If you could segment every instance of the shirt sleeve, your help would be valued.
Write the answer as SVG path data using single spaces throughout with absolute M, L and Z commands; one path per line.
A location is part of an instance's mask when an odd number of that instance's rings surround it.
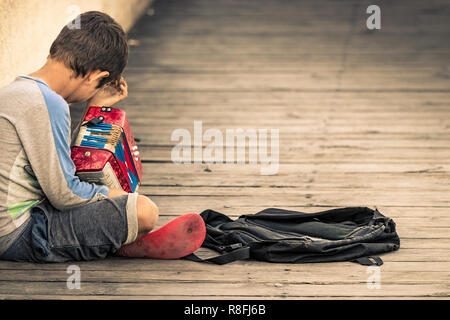
M 52 205 L 59 210 L 63 210 L 96 201 L 106 198 L 109 193 L 108 187 L 81 181 L 75 174 L 75 166 L 71 158 L 70 139 L 70 118 L 69 107 L 63 98 L 55 93 L 44 84 L 39 84 L 43 97 L 43 101 L 16 123 L 16 128 L 33 171 L 44 193 Z

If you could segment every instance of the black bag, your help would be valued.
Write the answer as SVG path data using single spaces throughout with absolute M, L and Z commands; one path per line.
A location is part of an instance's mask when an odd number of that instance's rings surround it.
M 398 250 L 400 246 L 400 240 L 396 232 L 395 224 L 393 220 L 382 215 L 377 209 L 373 210 L 366 207 L 345 207 L 314 213 L 307 213 L 273 208 L 269 208 L 255 214 L 243 215 L 234 221 L 224 214 L 211 210 L 205 210 L 200 214 L 206 225 L 206 237 L 202 246 L 217 251 L 220 255 L 207 259 L 202 259 L 194 254 L 187 256 L 189 260 L 222 264 L 238 260 L 249 259 L 281 263 L 300 263 L 323 262 L 351 261 L 366 265 L 383 265 L 382 259 L 372 255 Z

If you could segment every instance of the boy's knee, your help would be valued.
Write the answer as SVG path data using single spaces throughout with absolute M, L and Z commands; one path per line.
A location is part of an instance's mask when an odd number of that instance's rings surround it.
M 157 223 L 159 214 L 159 210 L 155 203 L 145 196 L 139 195 L 137 199 L 138 222 L 139 228 L 141 232 L 149 232 L 155 228 Z

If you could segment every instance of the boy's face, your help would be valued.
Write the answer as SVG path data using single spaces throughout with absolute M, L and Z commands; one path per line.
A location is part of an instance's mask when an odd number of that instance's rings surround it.
M 97 70 L 89 73 L 83 78 L 78 83 L 78 85 L 66 99 L 68 103 L 73 103 L 86 101 L 90 99 L 98 93 L 102 88 L 98 88 L 100 81 L 104 78 L 109 76 L 109 72 Z

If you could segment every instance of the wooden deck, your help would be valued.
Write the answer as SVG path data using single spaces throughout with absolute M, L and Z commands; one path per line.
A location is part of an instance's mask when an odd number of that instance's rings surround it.
M 345 206 L 375 206 L 384 214 L 396 220 L 401 241 L 401 250 L 382 256 L 381 289 L 369 289 L 367 268 L 353 263 L 306 264 L 275 264 L 247 261 L 218 266 L 180 260 L 168 261 L 110 258 L 104 261 L 76 263 L 81 269 L 81 289 L 69 290 L 66 285 L 68 263 L 48 265 L 0 262 L 0 298 L 113 299 L 402 299 L 450 298 L 450 27 L 448 2 L 412 0 L 381 3 L 382 30 L 369 31 L 366 27 L 368 1 L 187 0 L 177 1 L 156 1 L 154 15 L 146 14 L 130 32 L 129 39 L 134 39 L 126 75 L 130 88 L 130 97 L 120 105 L 127 111 L 144 160 L 144 182 L 140 192 L 151 197 L 160 208 L 159 226 L 182 214 L 212 209 L 236 217 L 272 206 L 311 212 Z M 204 130 L 217 129 L 225 134 L 226 129 L 280 129 L 280 163 L 278 175 L 260 175 L 261 164 L 173 164 L 170 151 L 177 142 L 170 139 L 174 129 L 183 128 L 194 134 L 194 120 L 202 120 Z

